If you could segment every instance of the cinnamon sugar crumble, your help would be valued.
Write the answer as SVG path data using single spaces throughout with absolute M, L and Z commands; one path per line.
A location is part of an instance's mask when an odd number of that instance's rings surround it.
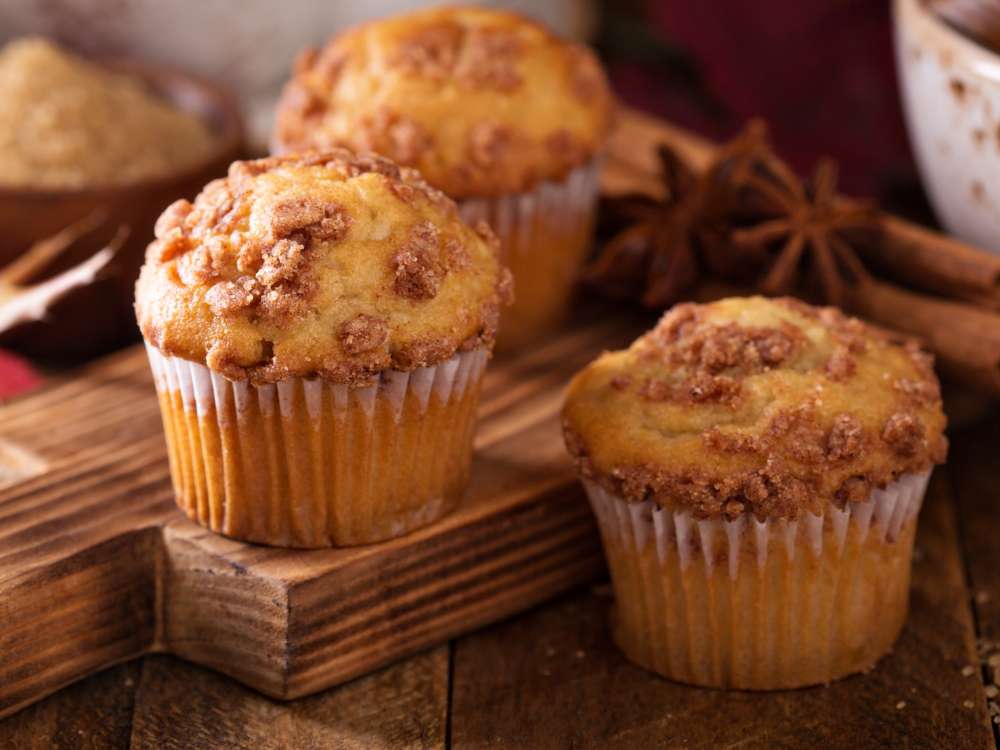
M 282 99 L 282 107 L 291 112 L 295 112 L 304 122 L 311 122 L 320 117 L 325 108 L 325 102 L 319 95 L 306 85 L 293 81 L 289 85 Z M 294 131 L 286 126 L 283 130 L 283 135 L 288 136 Z M 293 140 L 298 140 L 302 137 L 300 132 Z
M 383 152 L 402 164 L 414 164 L 433 146 L 433 139 L 427 131 L 414 120 L 386 107 L 381 107 L 373 114 L 363 119 L 361 126 L 365 149 Z
M 693 404 L 714 401 L 730 406 L 735 404 L 740 394 L 740 384 L 731 377 L 713 375 L 700 371 L 691 377 L 676 383 L 655 379 L 647 379 L 639 389 L 640 398 L 653 402 L 670 402 L 684 404 Z
M 437 81 L 451 77 L 469 87 L 485 87 L 508 91 L 520 86 L 522 79 L 515 66 L 521 50 L 520 39 L 507 29 L 497 28 L 464 29 L 454 22 L 443 22 L 422 29 L 402 41 L 390 63 L 410 74 L 423 76 Z
M 442 80 L 451 74 L 457 58 L 462 32 L 455 23 L 441 23 L 420 29 L 418 33 L 412 35 L 402 41 L 392 63 L 409 73 L 438 80 Z
M 926 430 L 925 426 L 920 418 L 910 413 L 900 412 L 892 415 L 886 422 L 882 431 L 882 438 L 898 453 L 905 456 L 912 456 L 923 446 Z
M 781 447 L 784 454 L 799 462 L 809 464 L 819 464 L 823 459 L 823 432 L 816 426 L 816 407 L 814 403 L 806 402 L 796 408 L 782 411 L 775 415 L 766 428 L 763 445 L 767 449 L 773 445 Z
M 703 432 L 701 436 L 703 444 L 710 449 L 728 453 L 739 453 L 758 452 L 764 449 L 762 440 L 754 436 L 740 433 L 724 432 L 714 426 Z
M 317 290 L 316 282 L 307 276 L 295 279 L 293 283 L 280 283 L 274 286 L 264 288 L 260 295 L 259 311 L 264 317 L 277 321 L 283 325 L 287 325 L 287 321 L 304 317 L 309 308 L 309 302 Z
M 182 230 L 185 221 L 192 211 L 193 207 L 189 200 L 184 199 L 180 199 L 175 201 L 167 207 L 157 220 L 154 226 L 154 236 L 159 239 L 167 237 L 170 233 Z
M 320 240 L 340 241 L 345 237 L 353 220 L 343 207 L 335 205 L 327 205 L 317 200 L 306 198 L 300 198 L 278 204 L 271 209 L 268 216 L 269 239 L 276 241 L 290 237 L 295 233 L 304 232 L 308 237 Z
M 900 378 L 895 380 L 893 384 L 894 389 L 898 391 L 918 404 L 931 404 L 939 401 L 941 397 L 939 385 L 935 381 Z
M 400 169 L 398 179 L 386 176 L 386 184 L 390 192 L 405 204 L 412 204 L 417 200 L 422 198 L 450 217 L 457 217 L 457 205 L 442 192 L 431 186 L 421 177 L 419 172 L 414 169 L 404 167 Z
M 611 379 L 610 384 L 615 390 L 622 391 L 629 389 L 632 383 L 632 379 L 626 375 L 617 375 Z
M 153 256 L 158 262 L 166 263 L 185 254 L 190 248 L 189 242 L 180 229 L 173 229 L 160 238 L 150 249 L 154 252 Z
M 190 286 L 210 282 L 222 275 L 225 268 L 225 262 L 224 258 L 225 250 L 224 244 L 217 238 L 212 238 L 182 257 L 177 265 L 178 274 L 182 282 Z
M 456 353 L 493 345 L 500 308 L 511 295 L 510 273 L 499 264 L 499 243 L 487 226 L 477 228 L 478 238 L 460 222 L 454 202 L 427 184 L 417 173 L 376 155 L 357 156 L 342 149 L 234 163 L 227 177 L 208 184 L 194 203 L 178 200 L 160 218 L 137 289 L 136 311 L 145 339 L 168 355 L 202 360 L 213 370 L 232 379 L 271 382 L 294 376 L 319 377 L 353 385 L 368 385 L 386 368 L 405 370 L 437 364 Z M 420 301 L 434 299 L 452 271 L 469 277 L 470 290 L 456 286 L 449 293 L 455 307 L 439 302 L 400 313 L 392 293 Z M 375 265 L 339 282 L 344 258 L 364 263 L 367 255 L 375 256 Z M 361 182 L 362 191 L 337 191 L 332 185 L 365 175 L 378 176 Z M 378 202 L 397 199 L 416 205 L 410 211 L 394 206 L 381 217 Z M 358 243 L 377 242 L 358 256 Z M 365 211 L 372 187 L 376 204 Z M 342 253 L 333 246 L 348 243 Z
M 713 401 L 733 407 L 741 396 L 741 379 L 748 375 L 778 366 L 787 361 L 801 345 L 801 334 L 790 326 L 783 328 L 747 327 L 732 323 L 723 324 L 699 323 L 692 307 L 681 305 L 667 315 L 655 329 L 643 339 L 647 346 L 641 355 L 651 361 L 661 362 L 675 373 L 671 380 L 648 379 L 640 386 L 640 396 L 650 401 L 670 401 L 678 403 L 703 403 Z
M 452 350 L 440 338 L 432 339 L 417 340 L 400 349 L 396 354 L 398 360 L 401 366 L 408 369 L 426 366 L 431 363 L 440 362 L 452 354 Z
M 506 195 L 528 191 L 547 180 L 560 181 L 600 152 L 606 144 L 614 107 L 609 85 L 596 55 L 585 47 L 560 38 L 536 22 L 507 12 L 462 7 L 419 11 L 397 19 L 367 24 L 332 37 L 321 53 L 302 56 L 280 99 L 274 133 L 274 149 L 289 151 L 340 145 L 383 153 L 403 163 L 419 165 L 430 181 L 453 196 L 467 198 Z M 504 130 L 473 133 L 481 112 L 492 111 Z M 437 88 L 496 106 L 454 108 L 451 94 L 435 96 Z M 328 53 L 336 61 L 330 76 L 321 69 Z M 358 91 L 379 91 L 377 96 L 357 96 Z
M 453 271 L 461 271 L 470 267 L 472 262 L 472 258 L 467 247 L 460 241 L 454 237 L 450 237 L 445 240 L 443 250 L 446 264 L 449 269 Z
M 415 300 L 431 299 L 437 294 L 442 278 L 438 260 L 439 250 L 439 233 L 437 227 L 428 222 L 414 227 L 406 244 L 393 256 L 394 289 L 400 296 Z
M 576 381 L 567 400 L 564 423 L 567 445 L 582 475 L 628 501 L 652 500 L 664 507 L 688 507 L 700 518 L 735 518 L 748 512 L 759 518 L 796 518 L 803 512 L 821 513 L 825 505 L 864 502 L 875 488 L 884 487 L 905 474 L 922 472 L 944 459 L 946 449 L 938 386 L 925 358 L 896 341 L 835 310 L 812 308 L 795 301 L 752 299 L 743 308 L 730 299 L 719 316 L 712 305 L 678 305 L 627 351 L 607 355 L 595 372 Z M 616 410 L 603 415 L 609 424 L 635 408 L 621 399 L 640 399 L 641 430 L 655 441 L 658 432 L 665 442 L 661 459 L 654 443 L 642 441 L 634 454 L 629 446 L 629 424 L 601 428 L 601 408 Z M 785 305 L 810 319 L 801 324 L 766 309 L 769 304 Z M 865 358 L 880 356 L 886 351 L 884 380 Z M 704 411 L 706 404 L 732 404 L 732 416 Z M 587 435 L 575 434 L 576 414 L 588 415 Z M 669 410 L 642 410 L 641 401 L 674 404 Z M 603 463 L 597 468 L 587 444 L 593 437 Z M 698 437 L 702 452 L 691 448 L 688 436 Z M 893 409 L 908 402 L 913 411 Z
M 845 480 L 835 493 L 835 499 L 838 505 L 842 508 L 848 503 L 860 503 L 866 501 L 870 494 L 872 483 L 860 476 L 854 476 Z
M 233 194 L 227 181 L 223 179 L 218 179 L 211 182 L 202 190 L 192 211 L 188 213 L 183 223 L 184 232 L 188 235 L 206 234 L 215 231 L 229 231 L 232 217 L 232 213 L 235 208 L 236 198 Z
M 488 168 L 498 163 L 503 157 L 511 142 L 512 132 L 508 126 L 489 121 L 484 121 L 471 128 L 469 132 L 469 143 L 468 148 L 470 160 L 478 166 Z
M 304 261 L 304 247 L 301 243 L 287 239 L 281 239 L 262 253 L 262 265 L 256 274 L 256 279 L 266 286 L 273 286 L 281 282 L 293 280 L 299 272 Z
M 864 431 L 859 421 L 850 414 L 840 414 L 834 420 L 834 424 L 826 438 L 826 458 L 832 461 L 850 460 L 856 457 L 863 448 L 864 440 Z
M 212 286 L 206 293 L 206 301 L 215 313 L 224 314 L 239 310 L 250 306 L 255 300 L 255 286 L 253 280 L 247 277 L 242 277 L 234 281 L 222 281 Z
M 825 373 L 831 380 L 838 381 L 844 381 L 851 377 L 856 371 L 856 362 L 850 353 L 850 349 L 846 346 L 841 345 L 836 348 L 824 367 Z
M 746 374 L 780 365 L 791 357 L 799 344 L 801 336 L 797 331 L 790 328 L 783 330 L 776 328 L 745 327 L 734 323 L 694 325 L 692 319 L 683 317 L 676 320 L 671 320 L 661 333 L 660 328 L 655 329 L 650 337 L 651 341 L 662 346 L 667 360 L 672 365 L 681 365 L 713 374 L 734 370 L 741 374 Z
M 469 30 L 466 35 L 465 45 L 455 67 L 455 75 L 458 80 L 466 82 L 470 87 L 488 87 L 503 91 L 509 91 L 517 88 L 523 81 L 516 67 L 521 50 L 521 42 L 515 34 L 505 29 L 480 28 Z
M 342 324 L 339 334 L 341 344 L 347 353 L 353 355 L 358 355 L 370 352 L 383 346 L 388 339 L 389 332 L 386 321 L 378 317 L 362 314 Z

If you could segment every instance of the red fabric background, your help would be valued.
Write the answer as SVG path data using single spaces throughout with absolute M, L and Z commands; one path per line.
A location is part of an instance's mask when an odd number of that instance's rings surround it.
M 698 98 L 639 64 L 610 56 L 609 65 L 616 88 L 625 101 L 717 138 L 731 136 L 749 117 L 762 116 L 768 121 L 779 150 L 801 171 L 807 171 L 823 155 L 833 156 L 841 165 L 841 184 L 845 192 L 877 197 L 916 177 L 899 103 L 893 57 L 891 15 L 887 0 L 717 0 L 691 2 L 653 0 L 635 5 L 631 12 L 642 17 L 650 32 L 688 57 L 700 74 L 707 93 L 722 105 L 723 113 L 708 113 L 696 103 Z M 607 4 L 606 13 L 617 13 L 615 3 Z
M 24 359 L 0 350 L 0 402 L 37 387 L 41 382 L 41 378 L 31 365 Z

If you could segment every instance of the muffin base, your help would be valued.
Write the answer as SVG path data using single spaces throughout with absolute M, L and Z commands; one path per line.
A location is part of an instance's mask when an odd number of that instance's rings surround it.
M 468 481 L 476 407 L 488 351 L 483 349 L 462 353 L 441 364 L 411 372 L 385 371 L 377 385 L 357 389 L 316 379 L 295 378 L 261 386 L 231 381 L 199 364 L 164 355 L 147 345 L 165 428 L 172 479 L 178 505 L 193 520 L 215 532 L 246 541 L 289 547 L 309 548 L 363 544 L 395 538 L 442 517 L 458 505 Z
M 544 182 L 533 190 L 520 194 L 484 199 L 471 199 L 459 202 L 460 215 L 468 224 L 486 220 L 501 241 L 503 262 L 510 268 L 515 280 L 515 303 L 503 312 L 497 342 L 497 351 L 509 352 L 538 341 L 559 327 L 569 310 L 571 296 L 592 241 L 599 184 L 599 161 L 594 160 L 574 170 L 561 182 Z
M 866 501 L 840 510 L 831 506 L 824 516 L 807 515 L 798 521 L 759 521 L 745 515 L 734 521 L 697 520 L 688 512 L 664 511 L 651 502 L 629 504 L 588 481 L 585 486 L 600 527 L 616 597 L 613 619 L 613 638 L 630 661 L 670 679 L 706 687 L 772 690 L 820 684 L 870 668 L 892 648 L 907 615 L 912 548 L 918 513 L 930 473 L 904 476 Z

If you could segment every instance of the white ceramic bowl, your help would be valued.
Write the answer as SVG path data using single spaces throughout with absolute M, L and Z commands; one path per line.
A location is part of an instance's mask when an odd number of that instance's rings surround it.
M 967 38 L 934 15 L 921 0 L 894 0 L 895 41 L 897 64 L 909 133 L 924 184 L 939 219 L 949 232 L 974 245 L 1000 253 L 1000 55 Z

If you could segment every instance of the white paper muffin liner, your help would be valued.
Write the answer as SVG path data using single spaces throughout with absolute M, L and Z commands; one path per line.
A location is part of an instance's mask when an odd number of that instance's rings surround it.
M 734 579 L 738 574 L 744 544 L 751 544 L 758 567 L 763 569 L 776 541 L 790 559 L 794 559 L 802 541 L 816 558 L 822 557 L 824 544 L 833 544 L 837 554 L 842 552 L 849 525 L 853 525 L 862 541 L 870 534 L 882 541 L 895 541 L 903 525 L 917 517 L 931 472 L 927 473 L 905 475 L 886 488 L 874 490 L 864 503 L 848 503 L 844 509 L 829 506 L 826 516 L 806 514 L 802 520 L 759 521 L 750 514 L 744 514 L 734 520 L 696 519 L 688 510 L 672 512 L 662 509 L 652 501 L 629 503 L 610 494 L 594 482 L 585 481 L 584 485 L 603 534 L 612 535 L 627 549 L 638 552 L 651 543 L 655 543 L 658 559 L 663 560 L 669 555 L 677 555 L 683 570 L 692 564 L 703 564 L 709 572 L 723 556 L 727 561 L 729 576 Z M 823 534 L 826 525 L 832 527 L 832 534 Z
M 461 218 L 472 226 L 482 219 L 488 223 L 500 239 L 504 263 L 511 269 L 515 279 L 515 303 L 504 312 L 497 347 L 508 349 L 542 336 L 567 313 L 568 302 L 592 241 L 599 185 L 600 159 L 596 158 L 572 171 L 562 181 L 547 181 L 528 192 L 489 198 L 466 199 L 458 202 Z
M 861 503 L 849 503 L 841 510 L 831 504 L 823 515 L 806 514 L 798 520 L 759 521 L 748 512 L 733 520 L 695 518 L 689 510 L 666 510 L 651 502 L 629 503 L 588 480 L 583 483 L 599 524 L 615 592 L 615 638 L 631 660 L 672 679 L 706 686 L 773 689 L 823 683 L 870 666 L 891 647 L 906 615 L 913 534 L 929 477 L 929 472 L 904 476 Z
M 484 348 L 461 353 L 437 365 L 408 372 L 385 370 L 375 386 L 352 387 L 319 379 L 291 378 L 272 384 L 254 385 L 246 381 L 231 381 L 201 364 L 164 355 L 148 343 L 146 348 L 164 412 L 172 475 L 179 504 L 193 519 L 215 531 L 246 540 L 285 546 L 310 547 L 366 543 L 394 537 L 429 523 L 454 507 L 467 479 L 478 390 L 490 352 Z M 171 406 L 178 394 L 182 413 Z

